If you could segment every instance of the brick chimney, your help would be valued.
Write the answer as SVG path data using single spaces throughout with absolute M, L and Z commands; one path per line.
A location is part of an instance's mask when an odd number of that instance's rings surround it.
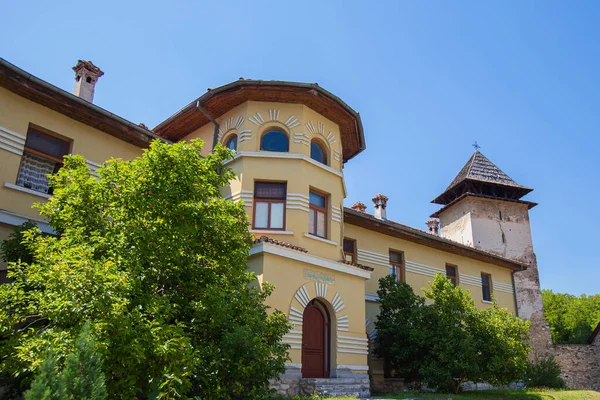
M 95 86 L 97 81 L 104 73 L 90 61 L 78 60 L 78 63 L 72 68 L 75 72 L 75 81 L 74 94 L 79 97 L 91 103 L 93 102 Z
M 439 221 L 436 219 L 432 218 L 426 222 L 426 224 L 428 227 L 428 232 L 433 235 L 439 236 Z
M 385 195 L 379 194 L 377 194 L 372 200 L 374 204 L 374 216 L 379 219 L 386 220 L 387 220 L 386 212 L 386 208 L 388 199 Z
M 351 207 L 351 209 L 365 214 L 367 206 L 363 203 L 359 201 L 359 202 L 354 203 Z

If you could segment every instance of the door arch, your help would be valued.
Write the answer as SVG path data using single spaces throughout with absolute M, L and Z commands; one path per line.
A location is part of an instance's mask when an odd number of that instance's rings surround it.
M 306 306 L 303 313 L 302 336 L 302 374 L 303 378 L 328 378 L 330 371 L 330 341 L 331 335 L 330 331 L 331 321 L 327 307 L 317 299 L 313 299 Z

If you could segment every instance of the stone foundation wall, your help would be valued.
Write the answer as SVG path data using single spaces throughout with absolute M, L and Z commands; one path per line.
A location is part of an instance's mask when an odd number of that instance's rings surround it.
M 597 348 L 593 345 L 577 344 L 573 345 L 567 344 L 561 345 L 554 345 L 554 352 L 556 359 L 562 370 L 562 376 L 569 388 L 576 389 L 590 389 L 600 391 L 600 354 L 597 353 Z
M 401 392 L 407 390 L 407 387 L 404 382 L 404 379 L 398 378 L 399 379 L 390 378 L 385 379 L 371 379 L 371 392 L 378 394 L 385 394 L 397 392 Z

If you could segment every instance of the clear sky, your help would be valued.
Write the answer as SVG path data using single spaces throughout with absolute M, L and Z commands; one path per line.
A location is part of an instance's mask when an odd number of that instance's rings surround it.
M 261 1 L 237 2 L 215 1 L 105 1 L 100 2 L 16 1 L 3 3 L 0 48 L 1 57 L 45 80 L 71 92 L 74 82 L 72 68 L 78 59 L 91 60 L 106 72 L 96 87 L 95 103 L 134 122 L 154 126 L 206 91 L 241 77 L 315 82 L 340 97 L 361 114 L 368 149 L 346 164 L 347 207 L 360 199 L 372 209 L 371 198 L 379 192 L 389 196 L 388 218 L 422 229 L 429 215 L 438 208 L 429 202 L 447 186 L 473 152 L 472 143 L 477 139 L 482 152 L 517 182 L 536 189 L 524 199 L 540 203 L 530 213 L 542 287 L 575 294 L 600 294 L 596 202 L 600 195 L 599 179 L 600 73 L 600 7 L 596 1 L 387 1 Z

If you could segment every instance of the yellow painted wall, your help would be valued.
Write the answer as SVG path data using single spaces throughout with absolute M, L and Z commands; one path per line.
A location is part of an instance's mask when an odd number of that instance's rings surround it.
M 50 109 L 19 96 L 5 89 L 0 88 L 0 126 L 25 137 L 30 123 L 36 125 L 72 140 L 72 153 L 81 155 L 86 159 L 96 163 L 101 163 L 111 158 L 118 158 L 131 159 L 142 154 L 141 149 L 87 125 L 80 123 Z M 0 148 L 0 208 L 22 215 L 35 218 L 39 218 L 37 211 L 31 209 L 32 203 L 46 200 L 42 197 L 25 193 L 4 187 L 5 181 L 12 184 L 16 183 L 21 157 Z
M 272 283 L 276 287 L 273 293 L 267 300 L 267 305 L 283 312 L 289 317 L 291 306 L 301 311 L 304 307 L 294 297 L 296 293 L 303 285 L 311 299 L 317 297 L 316 281 L 306 277 L 305 270 L 322 274 L 333 280 L 333 284 L 328 284 L 325 296 L 319 298 L 325 302 L 330 310 L 330 315 L 334 321 L 331 333 L 331 341 L 333 345 L 338 340 L 348 340 L 339 336 L 355 338 L 364 341 L 366 337 L 365 330 L 365 316 L 364 297 L 356 294 L 364 291 L 364 278 L 359 277 L 306 263 L 289 258 L 267 253 L 261 253 L 250 257 L 249 261 L 250 269 L 260 276 L 260 280 Z M 367 355 L 339 352 L 333 354 L 331 366 L 333 370 L 336 365 L 352 365 L 363 366 L 367 365 Z M 301 350 L 298 344 L 292 344 L 290 351 L 291 363 L 301 363 Z M 330 307 L 337 292 L 343 301 L 344 307 L 337 312 Z M 348 316 L 348 331 L 337 330 L 336 319 Z M 299 323 L 292 328 L 291 336 L 301 334 L 302 327 Z M 343 350 L 338 346 L 334 346 L 339 350 Z M 288 341 L 294 342 L 294 338 Z

